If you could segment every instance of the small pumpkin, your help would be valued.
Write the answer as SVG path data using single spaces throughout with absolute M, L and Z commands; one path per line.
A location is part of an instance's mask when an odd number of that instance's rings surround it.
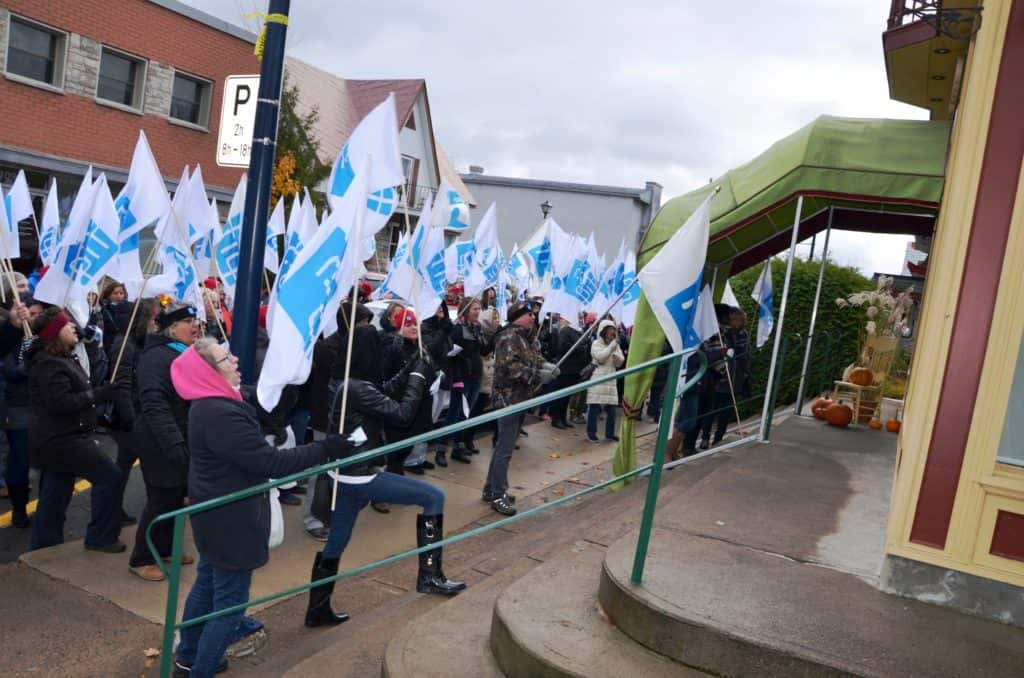
M 882 427 L 882 423 L 877 419 L 873 419 L 868 422 L 869 428 L 876 430 L 880 430 Z
M 896 419 L 889 419 L 886 424 L 886 430 L 893 433 L 898 433 L 901 428 L 901 424 L 900 420 Z
M 841 428 L 849 425 L 853 419 L 853 408 L 844 403 L 839 402 L 831 405 L 825 411 L 825 418 L 828 424 Z
M 818 419 L 825 420 L 825 410 L 834 403 L 830 398 L 821 397 L 814 401 L 814 402 L 811 406 L 811 413 Z
M 870 386 L 874 380 L 874 373 L 871 369 L 864 367 L 857 367 L 851 371 L 849 379 L 850 383 L 861 386 Z

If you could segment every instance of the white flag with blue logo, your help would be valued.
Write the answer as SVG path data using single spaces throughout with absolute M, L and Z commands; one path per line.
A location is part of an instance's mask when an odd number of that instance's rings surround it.
M 549 237 L 549 220 L 545 219 L 522 247 L 522 252 L 526 255 L 532 279 L 531 284 L 531 290 L 543 294 L 547 292 L 550 283 L 551 261 L 551 243 Z
M 44 206 L 40 228 L 39 254 L 44 266 L 52 265 L 60 238 L 59 200 L 56 185 L 56 179 L 51 183 Z
M 119 219 L 104 173 L 100 175 L 90 193 L 92 200 L 87 216 L 76 223 L 69 223 L 58 259 L 39 283 L 35 292 L 36 299 L 65 307 L 72 312 L 77 322 L 84 327 L 88 320 L 87 293 L 95 291 L 99 282 L 113 263 L 118 250 Z
M 516 297 L 519 301 L 525 298 L 525 293 L 531 286 L 532 277 L 528 260 L 528 255 L 519 249 L 518 244 L 514 244 L 507 263 L 504 270 L 507 281 L 515 285 L 517 293 Z
M 140 281 L 143 277 L 139 257 L 139 233 L 146 227 L 154 223 L 167 213 L 170 203 L 165 183 L 160 173 L 144 132 L 140 131 L 134 151 L 127 181 L 115 201 L 120 220 L 118 238 L 119 252 L 115 263 L 108 274 L 120 281 Z
M 418 318 L 425 319 L 432 316 L 444 300 L 446 289 L 444 254 L 444 228 L 439 226 L 428 228 L 418 254 L 417 277 L 418 282 L 415 303 Z
M 478 296 L 487 288 L 497 284 L 500 271 L 501 248 L 498 238 L 498 228 L 496 212 L 496 206 L 493 202 L 487 210 L 478 225 L 473 239 L 474 255 L 464 282 L 466 296 Z
M 264 259 L 264 267 L 273 274 L 279 273 L 280 263 L 278 245 L 278 236 L 286 234 L 286 223 L 284 213 L 284 199 L 282 195 L 278 200 L 267 224 L 266 235 L 266 245 Z
M 242 223 L 246 195 L 247 179 L 244 174 L 240 179 L 232 199 L 226 223 L 223 228 L 221 237 L 214 252 L 214 261 L 217 272 L 224 285 L 226 302 L 229 310 L 233 308 L 235 289 L 237 283 Z
M 400 233 L 395 252 L 389 264 L 385 278 L 373 292 L 372 297 L 377 300 L 394 298 L 403 296 L 397 290 L 409 290 L 411 286 L 412 270 L 408 260 L 409 239 L 404 231 Z
M 728 280 L 726 280 L 721 298 L 721 303 L 726 304 L 734 308 L 740 308 L 739 302 L 734 293 Z
M 698 300 L 702 289 L 702 276 L 706 258 L 710 225 L 710 203 L 715 194 L 711 192 L 686 221 L 639 273 L 640 285 L 673 350 L 680 351 L 696 348 L 702 341 L 694 328 Z
M 473 259 L 474 245 L 473 241 L 455 241 L 445 249 L 445 255 L 446 279 L 448 283 L 454 283 L 461 278 L 465 278 L 468 274 L 470 265 Z
M 771 259 L 768 258 L 751 294 L 752 299 L 757 303 L 758 307 L 757 313 L 758 317 L 758 323 L 756 341 L 756 347 L 760 348 L 766 343 L 772 331 L 774 322 L 773 305 L 773 294 L 771 272 Z
M 262 407 L 270 412 L 276 406 L 285 385 L 305 383 L 309 376 L 315 342 L 325 329 L 326 316 L 333 318 L 343 295 L 347 293 L 359 272 L 359 262 L 352 262 L 354 251 L 360 249 L 362 220 L 365 215 L 366 186 L 364 177 L 355 176 L 346 199 L 338 202 L 310 242 L 305 244 L 285 275 L 279 276 L 276 286 L 274 321 L 270 331 L 270 342 L 257 385 L 257 396 Z
M 702 342 L 719 333 L 720 329 L 716 314 L 712 291 L 709 285 L 705 285 L 698 301 L 696 313 L 694 321 L 694 331 L 698 339 Z
M 550 257 L 550 289 L 546 295 L 541 312 L 541 318 L 546 313 L 556 313 L 567 319 L 575 327 L 579 326 L 579 313 L 582 308 L 579 299 L 580 293 L 579 284 L 583 282 L 582 270 L 581 266 L 585 266 L 585 257 L 581 264 L 578 259 L 578 254 L 585 251 L 585 243 L 577 235 L 567 233 L 550 217 L 547 222 Z
M 637 278 L 635 261 L 637 261 L 633 249 L 627 249 L 621 276 L 616 282 L 617 294 L 622 294 L 625 290 L 625 295 L 613 311 L 616 317 L 624 326 L 629 327 L 634 325 L 641 290 L 638 284 L 634 284 Z
M 188 176 L 187 169 L 178 185 L 168 211 L 158 224 L 156 230 L 158 236 L 156 260 L 162 265 L 162 273 L 150 278 L 147 285 L 147 294 L 167 294 L 175 299 L 195 306 L 201 320 L 205 319 L 205 306 L 202 302 L 199 288 L 200 280 L 190 252 L 188 224 L 205 217 L 210 209 L 204 195 L 196 196 L 195 186 Z M 197 214 L 196 203 L 201 204 L 203 214 Z
M 21 220 L 34 217 L 34 210 L 24 171 L 20 169 L 9 191 L 3 197 L 3 204 L 5 221 L 4 230 L 6 246 L 0 250 L 0 255 L 13 259 L 20 257 L 20 241 L 18 225 Z
M 96 183 L 93 178 L 91 165 L 84 176 L 77 192 L 68 217 L 55 250 L 52 256 L 49 270 L 36 287 L 35 297 L 55 305 L 64 305 L 69 286 L 70 278 L 63 273 L 63 269 L 67 265 L 67 256 L 72 245 L 77 247 L 84 235 L 95 194 Z M 6 219 L 5 215 L 0 211 L 0 218 Z M 40 289 L 45 296 L 39 298 Z M 51 273 L 53 278 L 46 282 Z
M 219 229 L 219 217 L 214 204 L 212 209 L 207 197 L 200 167 L 197 165 L 190 180 L 188 200 L 188 207 L 185 219 L 189 242 L 199 278 L 199 282 L 209 275 L 210 266 L 212 258 L 212 247 L 215 236 L 215 229 Z
M 623 240 L 615 259 L 604 269 L 598 291 L 591 308 L 596 313 L 612 312 L 614 318 L 619 319 L 619 313 L 613 311 L 611 304 L 622 290 L 618 287 L 621 283 L 625 261 L 625 244 Z
M 332 210 L 339 208 L 356 175 L 354 168 L 365 166 L 370 176 L 364 177 L 367 193 L 363 226 L 363 231 L 366 236 L 374 235 L 385 225 L 397 206 L 398 195 L 395 187 L 404 184 L 405 180 L 401 156 L 394 94 L 392 93 L 358 124 L 341 150 L 328 180 L 328 200 Z
M 433 205 L 433 212 L 431 222 L 432 226 L 440 227 L 446 231 L 463 232 L 470 227 L 470 210 L 469 206 L 459 193 L 451 186 L 447 180 L 442 180 Z

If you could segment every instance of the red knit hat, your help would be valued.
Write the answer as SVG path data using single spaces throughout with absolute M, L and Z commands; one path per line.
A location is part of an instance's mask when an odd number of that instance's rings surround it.
M 70 317 L 63 310 L 56 314 L 46 326 L 39 331 L 39 338 L 45 342 L 51 342 L 57 337 L 59 333 L 70 321 Z
M 405 309 L 397 315 L 398 325 L 399 328 L 417 324 L 417 317 L 412 309 Z
M 212 290 L 217 290 L 217 282 L 216 278 L 212 277 L 207 277 L 209 278 L 205 279 L 203 284 L 205 288 Z

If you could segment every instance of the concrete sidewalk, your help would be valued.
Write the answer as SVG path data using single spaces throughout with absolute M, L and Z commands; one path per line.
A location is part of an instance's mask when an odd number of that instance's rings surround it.
M 85 551 L 80 540 L 22 555 L 21 562 L 50 576 L 101 597 L 150 622 L 163 623 L 168 583 L 145 582 L 129 573 L 128 558 L 136 534 L 132 526 L 121 533 L 129 548 L 125 554 L 111 555 Z M 523 497 L 535 494 L 561 481 L 569 480 L 611 458 L 615 450 L 612 443 L 592 444 L 585 440 L 582 425 L 564 432 L 541 422 L 527 428 L 529 437 L 519 439 L 520 449 L 513 456 L 510 472 L 513 493 Z M 451 460 L 447 469 L 438 468 L 420 477 L 436 484 L 446 492 L 446 528 L 451 534 L 475 522 L 498 516 L 480 498 L 491 453 L 489 438 L 477 442 L 482 452 L 468 465 Z M 348 569 L 415 547 L 415 517 L 419 507 L 392 507 L 391 514 L 383 515 L 368 508 L 362 512 L 341 563 L 341 570 Z M 285 542 L 271 552 L 270 563 L 255 572 L 250 598 L 256 598 L 307 582 L 314 555 L 323 545 L 308 537 L 302 528 L 302 507 L 284 506 Z M 194 577 L 195 567 L 183 567 L 179 599 L 179 616 Z M 653 432 L 655 424 L 644 423 L 639 426 L 639 434 Z M 195 554 L 189 535 L 186 551 Z

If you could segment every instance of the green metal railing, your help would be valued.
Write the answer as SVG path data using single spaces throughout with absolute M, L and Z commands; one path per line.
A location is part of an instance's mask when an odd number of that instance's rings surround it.
M 669 362 L 669 373 L 663 398 L 663 412 L 671 412 L 674 399 L 687 391 L 704 375 L 708 366 L 705 355 L 699 353 L 701 362 L 698 372 L 676 390 L 683 359 L 690 354 L 676 353 L 659 358 L 507 407 L 358 454 L 223 496 L 160 515 L 152 521 L 146 532 L 147 545 L 157 564 L 168 579 L 168 588 L 161 658 L 161 677 L 169 678 L 173 662 L 173 644 L 175 631 L 258 605 L 306 591 L 311 588 L 356 575 L 431 550 L 459 542 L 572 501 L 580 497 L 647 472 L 651 474 L 642 516 L 632 575 L 633 582 L 639 584 L 642 578 L 659 489 L 665 449 L 672 425 L 671 416 L 661 416 L 653 459 L 651 463 L 561 498 L 426 546 L 413 549 L 378 560 L 329 577 L 292 587 L 192 619 L 177 622 L 178 599 L 186 517 L 265 493 L 272 488 L 369 460 L 474 427 L 560 399 L 602 383 L 615 381 L 631 374 L 651 369 Z M 151 539 L 154 525 L 173 520 L 173 542 L 169 570 Z

